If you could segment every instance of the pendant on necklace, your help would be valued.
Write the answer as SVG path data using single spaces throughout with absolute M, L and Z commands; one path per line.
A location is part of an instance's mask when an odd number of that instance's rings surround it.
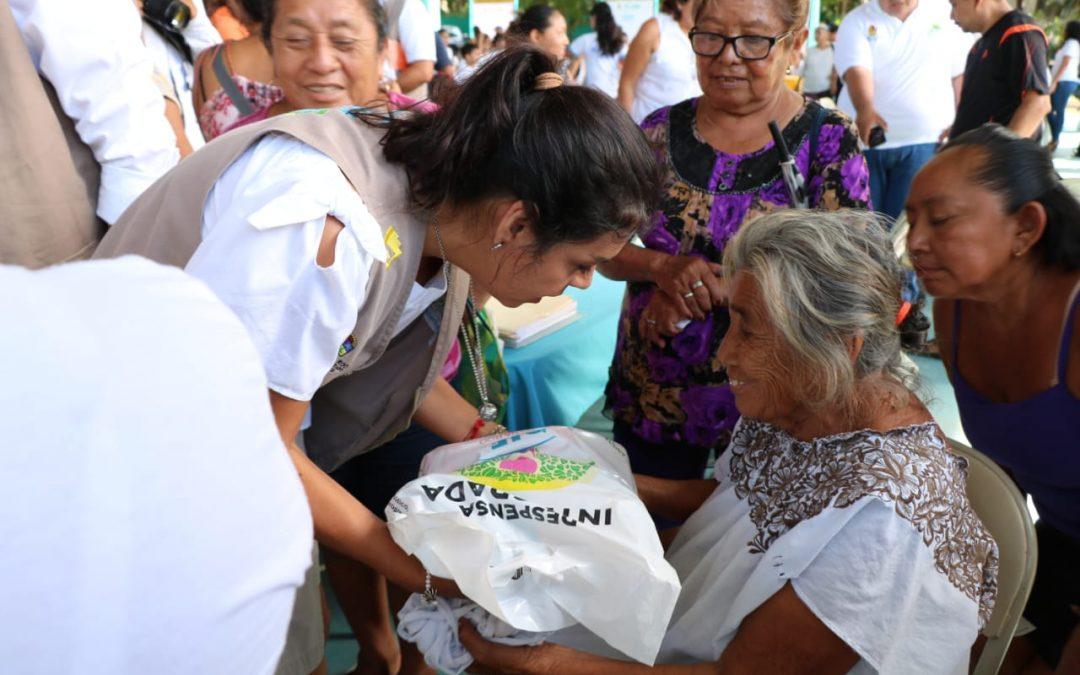
M 479 417 L 485 422 L 491 422 L 495 420 L 498 414 L 498 408 L 493 404 L 489 402 L 484 402 L 479 409 Z

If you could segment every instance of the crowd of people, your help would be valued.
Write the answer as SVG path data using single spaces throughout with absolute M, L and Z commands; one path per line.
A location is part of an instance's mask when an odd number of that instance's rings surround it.
M 589 31 L 570 41 L 572 18 L 543 3 L 524 8 L 506 28 L 458 42 L 415 0 L 105 0 L 83 14 L 50 0 L 0 0 L 0 279 L 1 415 L 9 432 L 0 598 L 9 618 L 0 636 L 0 662 L 15 672 L 325 673 L 326 614 L 321 565 L 358 642 L 356 673 L 432 673 L 418 651 L 398 641 L 391 621 L 411 593 L 459 595 L 454 580 L 434 578 L 390 537 L 383 511 L 436 446 L 504 433 L 510 383 L 486 300 L 514 307 L 590 285 L 594 272 L 627 283 L 603 405 L 683 588 L 654 669 L 661 672 L 967 672 L 996 599 L 999 547 L 968 500 L 965 466 L 926 407 L 907 348 L 941 356 L 970 443 L 1004 468 L 1037 509 L 1038 569 L 1024 615 L 1030 631 L 1014 639 L 1001 672 L 1080 672 L 1080 206 L 1051 161 L 1080 81 L 1080 21 L 1070 21 L 1052 64 L 1047 37 L 1033 17 L 999 0 L 870 0 L 810 37 L 807 0 L 668 0 L 630 36 L 604 1 L 589 10 Z M 483 673 L 626 673 L 649 669 L 617 658 L 589 636 L 555 635 L 547 644 L 516 648 L 485 641 L 466 622 L 459 635 Z M 926 306 L 937 340 L 926 345 Z M 899 257 L 895 223 L 907 222 Z

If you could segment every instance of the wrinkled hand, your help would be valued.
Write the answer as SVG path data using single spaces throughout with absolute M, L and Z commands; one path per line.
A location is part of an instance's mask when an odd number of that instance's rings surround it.
M 479 675 L 542 675 L 558 673 L 559 654 L 569 650 L 559 646 L 548 643 L 535 646 L 519 647 L 504 645 L 489 641 L 482 637 L 468 620 L 462 619 L 459 623 L 459 638 L 462 644 L 473 657 L 475 662 L 468 670 Z
M 656 292 L 643 311 L 639 319 L 638 329 L 640 334 L 645 340 L 662 348 L 666 343 L 666 339 L 678 334 L 682 331 L 676 324 L 681 321 L 689 319 L 689 314 L 683 312 L 669 296 L 662 292 Z
M 697 257 L 687 256 L 669 256 L 661 263 L 653 281 L 672 301 L 683 317 L 702 319 L 714 306 L 723 304 L 725 296 L 722 280 L 719 276 L 722 272 L 722 266 Z
M 888 125 L 884 119 L 879 115 L 875 109 L 871 109 L 858 113 L 855 120 L 859 137 L 864 145 L 868 145 L 870 133 L 873 127 L 880 126 L 884 131 L 888 132 Z

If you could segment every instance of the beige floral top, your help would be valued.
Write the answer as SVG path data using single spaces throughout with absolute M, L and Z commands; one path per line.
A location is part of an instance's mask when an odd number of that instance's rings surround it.
M 803 442 L 765 422 L 743 418 L 735 427 L 730 445 L 716 465 L 717 489 L 684 526 L 667 555 L 684 585 L 660 656 L 666 662 L 716 660 L 734 635 L 742 619 L 788 583 L 815 615 L 861 657 L 853 672 L 913 672 L 966 673 L 969 648 L 990 615 L 997 591 L 998 547 L 973 510 L 966 496 L 966 461 L 952 454 L 934 422 L 876 432 L 867 429 Z

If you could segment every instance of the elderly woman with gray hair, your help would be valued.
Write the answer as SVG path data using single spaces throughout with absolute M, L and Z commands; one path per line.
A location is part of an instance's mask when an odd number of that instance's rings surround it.
M 726 366 L 741 418 L 711 480 L 672 480 L 638 476 L 639 495 L 656 512 L 686 520 L 667 555 L 684 585 L 655 667 L 615 660 L 585 635 L 556 635 L 556 643 L 518 649 L 488 643 L 463 624 L 461 638 L 483 667 L 499 673 L 667 673 L 794 672 L 967 673 L 970 648 L 991 611 L 996 589 L 997 547 L 965 498 L 965 462 L 951 454 L 939 428 L 909 387 L 910 378 L 901 365 L 897 319 L 902 278 L 882 226 L 867 212 L 782 211 L 757 219 L 742 229 L 725 249 L 724 266 L 732 322 L 716 357 Z

